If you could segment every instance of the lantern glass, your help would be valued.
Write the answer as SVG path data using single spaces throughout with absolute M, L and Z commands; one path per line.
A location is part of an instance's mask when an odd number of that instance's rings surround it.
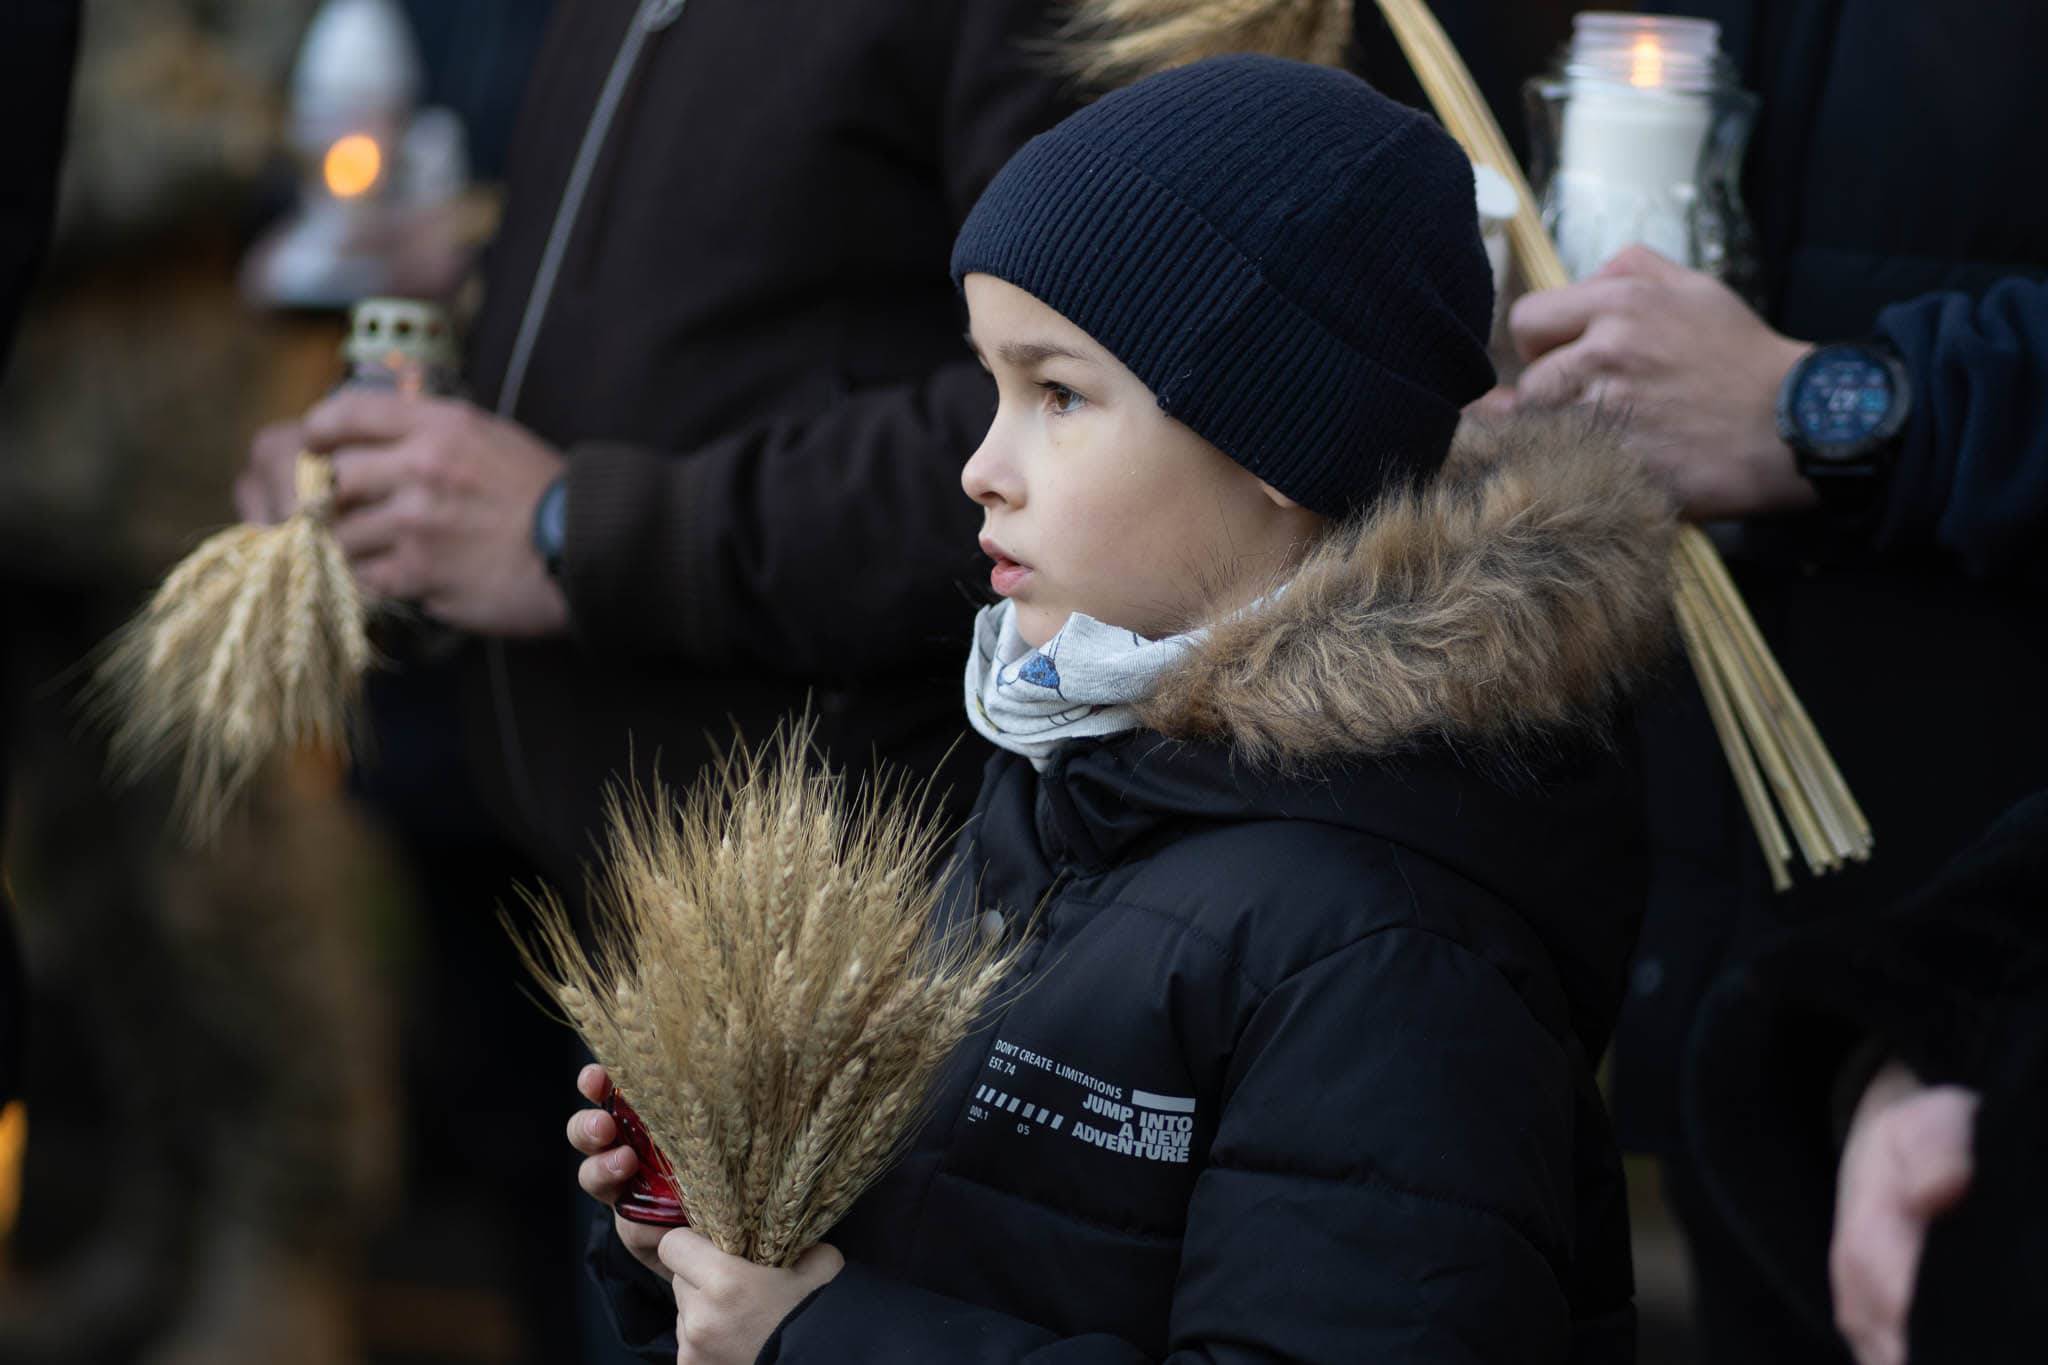
M 1755 291 L 1755 257 L 1738 181 L 1759 101 L 1737 83 L 1732 66 L 1718 48 L 1718 25 L 1706 20 L 1649 15 L 1585 13 L 1575 16 L 1573 37 L 1549 71 L 1525 84 L 1535 187 L 1546 226 L 1573 278 L 1588 276 L 1625 246 L 1639 242 L 1680 263 L 1716 276 L 1746 295 Z

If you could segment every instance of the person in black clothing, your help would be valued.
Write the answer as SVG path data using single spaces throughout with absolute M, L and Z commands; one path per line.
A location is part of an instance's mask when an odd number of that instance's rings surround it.
M 982 186 L 1016 148 L 1068 108 L 1056 77 L 1030 50 L 1051 23 L 1047 0 L 809 0 L 766 8 L 740 0 L 583 0 L 558 6 L 510 150 L 506 219 L 484 265 L 484 307 L 469 338 L 466 378 L 474 402 L 346 392 L 259 438 L 239 494 L 245 515 L 272 519 L 289 508 L 291 458 L 302 443 L 333 452 L 343 511 L 336 528 L 363 585 L 469 633 L 456 706 L 473 786 L 529 856 L 560 885 L 575 885 L 608 781 L 636 761 L 685 786 L 733 727 L 758 735 L 812 698 L 822 745 L 852 765 L 884 760 L 929 774 L 962 732 L 951 698 L 951 643 L 972 612 L 959 586 L 974 575 L 972 515 L 949 490 L 993 397 L 986 377 L 961 350 L 959 307 L 944 279 L 946 247 Z M 953 781 L 964 789 L 978 757 L 963 743 Z
M 506 157 L 505 220 L 482 265 L 483 307 L 468 335 L 465 402 L 348 393 L 259 436 L 237 498 L 245 517 L 271 520 L 290 507 L 292 459 L 305 443 L 332 449 L 349 510 L 336 526 L 366 588 L 409 599 L 463 634 L 450 660 L 405 657 L 370 683 L 378 756 L 359 776 L 376 811 L 400 830 L 421 882 L 439 973 L 410 1042 L 433 1101 L 491 1115 L 506 1133 L 470 1190 L 544 1170 L 543 1091 L 533 1059 L 552 1037 L 571 1066 L 570 1044 L 534 1011 L 491 909 L 531 875 L 574 889 L 608 782 L 636 762 L 682 787 L 735 728 L 756 738 L 812 697 L 822 740 L 843 763 L 887 762 L 929 774 L 964 731 L 953 698 L 953 641 L 972 614 L 957 584 L 974 573 L 973 514 L 951 491 L 994 393 L 960 343 L 960 305 L 945 281 L 946 249 L 980 188 L 1019 144 L 1065 112 L 1056 80 L 1027 51 L 1048 26 L 1048 0 L 794 0 L 563 0 L 554 7 Z M 537 1226 L 520 1299 L 563 1336 L 578 1236 Z M 435 1170 L 453 1133 L 415 1125 L 418 1166 Z M 977 758 L 967 741 L 947 782 L 963 815 Z M 537 1220 L 539 1206 L 514 1201 L 494 1216 Z
M 1466 160 L 1438 126 L 1349 75 L 1258 57 L 1193 64 L 1114 93 L 1029 144 L 995 181 L 963 229 L 952 260 L 1000 405 L 961 482 L 981 510 L 1000 604 L 979 619 L 963 688 L 969 720 L 999 747 L 952 865 L 943 913 L 955 928 L 1026 937 L 1015 989 L 944 1070 L 922 1130 L 893 1171 L 792 1271 L 725 1257 L 691 1229 L 657 1235 L 623 1220 L 593 1250 L 624 1338 L 652 1360 L 793 1362 L 1633 1360 L 1634 1316 L 1621 1171 L 1591 1072 L 1618 1000 L 1639 895 L 1633 771 L 1601 736 L 1629 679 L 1666 655 L 1670 504 L 1603 431 L 1573 419 L 1454 434 L 1460 408 L 1491 381 L 1484 346 L 1491 294 Z M 610 1119 L 588 1110 L 570 1120 L 586 1190 L 609 1202 L 633 1167 Z
M 2048 790 L 2019 804 L 1925 889 L 1889 913 L 1798 930 L 1729 974 L 1708 998 L 1687 1075 L 1687 1121 L 1705 1173 L 1747 1246 L 1785 1298 L 1819 1332 L 1838 1324 L 1864 1365 L 1919 1361 L 2038 1361 L 2044 1349 L 2036 1296 L 2048 1277 L 2048 1185 L 2040 1159 L 2048 1147 Z
M 4 370 L 29 287 L 47 245 L 55 209 L 57 181 L 79 33 L 79 7 L 75 0 L 24 0 L 0 17 L 0 124 L 9 130 L 0 184 L 0 372 Z M 0 870 L 0 1107 L 19 1093 L 26 991 L 4 870 Z M 6 847 L 8 756 L 15 710 L 11 679 L 0 671 L 0 856 Z M 0 664 L 8 657 L 11 621 L 0 615 Z
M 1690 516 L 1714 525 L 1751 609 L 1876 829 L 1871 862 L 1774 894 L 1696 690 L 1684 679 L 1643 707 L 1654 857 L 1650 906 L 1616 1042 L 1612 1092 L 1623 1145 L 1662 1157 L 1664 1189 L 1686 1225 L 1708 1358 L 1729 1363 L 1839 1358 L 1840 1344 L 1785 1313 L 1725 1224 L 1687 1155 L 1678 1109 L 1680 1059 L 1709 982 L 1777 929 L 1832 915 L 1865 913 L 1925 881 L 2048 772 L 2048 734 L 2037 699 L 2048 650 L 2039 622 L 2048 569 L 2041 539 L 2022 529 L 2048 496 L 2048 411 L 2036 382 L 2048 327 L 2048 190 L 2010 174 L 2009 154 L 2048 113 L 2029 62 L 2048 42 L 2048 13 L 2033 6 L 1926 7 L 1883 0 L 1813 0 L 1771 5 L 1707 0 L 1681 9 L 1721 20 L 1725 47 L 1764 107 L 1744 176 L 1764 273 L 1760 315 L 1715 282 L 1633 249 L 1592 280 L 1519 302 L 1510 325 L 1531 364 L 1519 389 L 1524 403 L 1598 400 L 1629 410 L 1628 442 L 1678 489 Z M 1795 455 L 1774 420 L 1780 392 L 1817 346 L 1865 342 L 1875 370 L 1899 364 L 1898 437 L 1830 479 L 1823 449 Z

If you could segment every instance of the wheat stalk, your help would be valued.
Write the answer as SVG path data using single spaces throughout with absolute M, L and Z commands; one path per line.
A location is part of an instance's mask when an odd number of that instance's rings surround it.
M 843 781 L 810 762 L 808 725 L 793 725 L 757 754 L 741 750 L 715 767 L 680 805 L 659 788 L 615 787 L 609 799 L 605 853 L 588 886 L 585 932 L 553 892 L 531 893 L 532 929 L 511 928 L 527 965 L 631 1102 L 670 1164 L 690 1222 L 723 1250 L 770 1265 L 788 1265 L 823 1236 L 889 1164 L 943 1064 L 980 1019 L 1015 964 L 1018 948 L 989 942 L 968 923 L 946 931 L 938 925 L 941 830 L 922 793 L 885 782 L 851 797 Z
M 176 770 L 178 813 L 189 842 L 211 840 L 245 787 L 274 755 L 300 745 L 341 746 L 371 658 L 366 608 L 328 524 L 332 514 L 332 479 L 327 460 L 302 453 L 297 468 L 299 508 L 278 527 L 234 526 L 212 536 L 170 572 L 143 611 L 103 648 L 86 704 L 110 728 L 110 757 L 116 778 L 131 781 L 164 767 Z

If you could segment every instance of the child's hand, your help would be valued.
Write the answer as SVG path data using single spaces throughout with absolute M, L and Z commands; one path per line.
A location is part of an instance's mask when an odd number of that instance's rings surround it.
M 810 1249 L 789 1269 L 768 1268 L 722 1252 L 693 1228 L 670 1229 L 659 1243 L 659 1261 L 672 1273 L 677 1309 L 678 1365 L 752 1365 L 778 1326 L 804 1299 L 839 1273 L 845 1263 L 837 1250 L 823 1243 Z
M 585 1156 L 578 1173 L 579 1186 L 590 1196 L 609 1207 L 615 1205 L 638 1168 L 637 1156 L 622 1141 L 615 1120 L 601 1108 L 579 1110 L 568 1122 L 567 1134 L 571 1145 Z M 615 1214 L 615 1228 L 622 1244 L 651 1272 L 664 1279 L 671 1274 L 656 1254 L 664 1229 L 636 1223 Z M 605 1069 L 593 1063 L 582 1070 L 576 1084 L 582 1096 L 600 1105 L 611 1086 Z

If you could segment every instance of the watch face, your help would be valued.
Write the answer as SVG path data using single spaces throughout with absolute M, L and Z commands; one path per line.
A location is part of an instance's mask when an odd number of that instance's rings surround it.
M 1877 433 L 1884 424 L 1895 398 L 1892 374 L 1879 355 L 1857 347 L 1832 348 L 1808 368 L 1796 387 L 1791 415 L 1806 443 L 1823 459 L 1836 451 L 1851 451 Z
M 560 485 L 550 489 L 542 515 L 545 536 L 552 550 L 558 554 L 566 540 L 566 488 Z

